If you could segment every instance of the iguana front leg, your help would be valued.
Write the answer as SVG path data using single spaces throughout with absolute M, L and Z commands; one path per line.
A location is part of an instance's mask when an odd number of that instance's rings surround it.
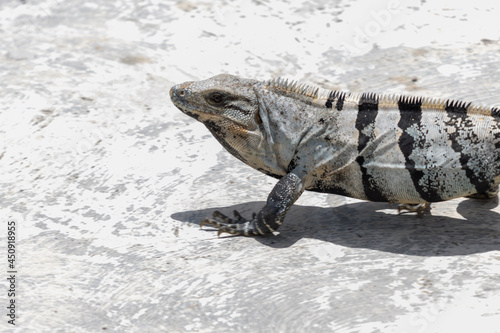
M 246 220 L 236 211 L 234 211 L 235 219 L 230 218 L 218 211 L 213 212 L 213 218 L 208 218 L 201 221 L 200 226 L 207 225 L 218 227 L 218 235 L 224 232 L 236 235 L 252 236 L 268 234 L 278 229 L 282 223 L 287 211 L 300 196 L 304 190 L 303 182 L 295 173 L 290 173 L 280 179 L 268 196 L 266 205 L 256 214 L 254 213 L 251 220 Z

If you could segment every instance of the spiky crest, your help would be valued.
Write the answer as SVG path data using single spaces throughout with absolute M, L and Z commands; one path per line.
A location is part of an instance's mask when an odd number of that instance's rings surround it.
M 500 118 L 500 108 L 496 107 L 491 107 L 483 105 L 477 105 L 467 102 L 457 100 L 404 95 L 392 94 L 386 94 L 368 93 L 371 99 L 378 99 L 379 107 L 397 107 L 398 103 L 413 104 L 421 104 L 422 112 L 434 110 L 444 110 L 448 107 L 455 108 L 460 108 L 466 110 L 468 114 L 477 114 L 491 116 L 496 118 Z M 338 91 L 327 90 L 316 87 L 294 80 L 279 77 L 264 82 L 266 88 L 279 92 L 287 94 L 296 94 L 302 97 L 309 98 L 320 102 L 325 101 L 332 96 L 340 96 L 342 93 L 347 102 L 358 103 L 362 95 L 361 93 L 353 93 Z

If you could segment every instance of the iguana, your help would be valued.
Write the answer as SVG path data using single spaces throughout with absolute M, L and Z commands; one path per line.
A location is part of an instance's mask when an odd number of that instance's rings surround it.
M 234 210 L 234 220 L 215 210 L 213 218 L 205 219 L 200 224 L 215 226 L 221 232 L 246 236 L 267 234 L 277 230 L 289 209 L 305 190 L 337 194 L 370 201 L 400 203 L 403 209 L 420 212 L 431 203 L 465 196 L 492 197 L 497 195 L 500 182 L 500 108 L 486 107 L 460 101 L 369 93 L 358 94 L 338 91 L 329 91 L 279 78 L 261 82 L 225 74 L 221 74 L 203 81 L 187 82 L 172 87 L 170 91 L 171 100 L 181 111 L 203 123 L 227 151 L 246 164 L 279 180 L 269 195 L 265 206 L 248 221 Z

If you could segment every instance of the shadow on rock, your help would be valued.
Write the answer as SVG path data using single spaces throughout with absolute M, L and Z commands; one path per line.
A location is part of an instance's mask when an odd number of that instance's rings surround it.
M 423 256 L 448 256 L 463 255 L 500 250 L 500 214 L 487 210 L 498 206 L 498 199 L 486 201 L 474 200 L 465 200 L 459 204 L 457 211 L 465 219 L 427 215 L 419 217 L 412 214 L 402 215 L 394 215 L 376 211 L 387 209 L 389 204 L 383 203 L 365 202 L 350 204 L 332 208 L 294 205 L 288 213 L 278 235 L 255 237 L 260 243 L 275 248 L 289 247 L 302 238 L 312 238 L 351 248 L 363 248 L 400 254 Z M 243 217 L 250 218 L 253 212 L 257 212 L 264 206 L 265 202 L 250 202 L 229 207 L 216 207 L 208 209 L 175 213 L 170 217 L 179 221 L 197 224 L 204 218 L 210 216 L 215 209 L 231 217 L 233 209 L 239 211 Z M 206 226 L 206 231 L 216 231 L 212 227 Z M 221 237 L 233 237 L 226 234 L 222 234 Z

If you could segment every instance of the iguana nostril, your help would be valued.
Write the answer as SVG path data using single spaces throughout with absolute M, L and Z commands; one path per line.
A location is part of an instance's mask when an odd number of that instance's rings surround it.
M 177 84 L 170 89 L 170 95 L 171 97 L 175 96 L 180 98 L 184 98 L 188 96 L 189 95 L 189 91 L 187 89 L 179 88 Z

